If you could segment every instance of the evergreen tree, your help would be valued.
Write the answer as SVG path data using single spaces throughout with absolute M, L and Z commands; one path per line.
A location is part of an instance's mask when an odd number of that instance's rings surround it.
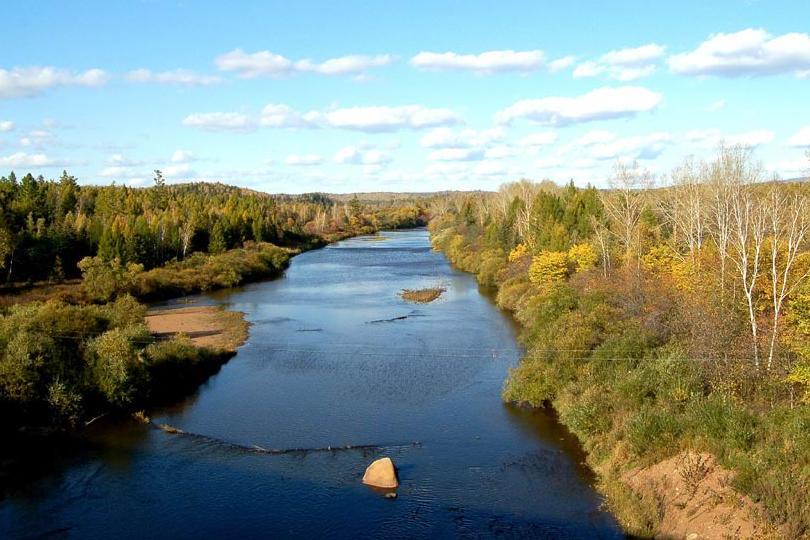
M 223 225 L 218 219 L 215 223 L 211 232 L 208 249 L 209 253 L 216 254 L 224 252 L 227 248 Z

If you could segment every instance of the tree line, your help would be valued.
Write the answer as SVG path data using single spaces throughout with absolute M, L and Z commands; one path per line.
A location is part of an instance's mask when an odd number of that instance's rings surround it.
M 156 170 L 154 187 L 134 188 L 123 186 L 81 186 L 75 177 L 65 172 L 55 181 L 27 174 L 18 180 L 14 172 L 0 178 L 0 264 L 6 283 L 57 280 L 79 276 L 78 263 L 85 257 L 98 257 L 105 262 L 117 260 L 122 264 L 141 264 L 147 271 L 173 260 L 181 261 L 195 252 L 217 254 L 238 247 L 249 241 L 296 247 L 351 234 L 370 233 L 382 228 L 416 225 L 423 216 L 423 209 L 413 200 L 361 202 L 355 198 L 341 202 L 319 193 L 296 196 L 275 196 L 221 184 L 201 183 L 167 185 L 160 172 Z

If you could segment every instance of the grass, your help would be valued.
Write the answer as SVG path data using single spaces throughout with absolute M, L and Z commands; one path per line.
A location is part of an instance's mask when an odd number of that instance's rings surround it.
M 405 289 L 401 291 L 400 295 L 405 301 L 422 304 L 433 302 L 444 293 L 446 289 L 442 288 L 427 288 L 423 289 Z

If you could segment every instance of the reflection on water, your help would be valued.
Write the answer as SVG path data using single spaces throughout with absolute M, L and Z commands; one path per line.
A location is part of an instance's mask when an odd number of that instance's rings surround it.
M 251 323 L 250 339 L 236 356 L 190 398 L 152 414 L 156 422 L 170 424 L 202 437 L 174 435 L 130 422 L 100 422 L 79 445 L 60 445 L 44 459 L 57 465 L 38 473 L 35 459 L 20 465 L 24 478 L 0 504 L 0 533 L 9 537 L 156 538 L 316 536 L 406 538 L 448 536 L 567 537 L 621 536 L 612 518 L 598 509 L 601 501 L 590 486 L 591 478 L 576 442 L 550 414 L 503 405 L 499 394 L 507 370 L 520 357 L 510 322 L 477 287 L 473 277 L 453 270 L 441 255 L 430 251 L 426 230 L 384 233 L 384 238 L 357 238 L 296 257 L 284 278 L 195 298 L 199 303 L 219 303 L 244 312 Z M 398 466 L 401 483 L 396 501 L 386 500 L 359 482 L 366 465 L 380 455 L 390 455 Z M 448 289 L 440 299 L 428 305 L 406 304 L 398 291 L 435 286 Z M 255 445 L 264 449 L 334 449 L 270 455 L 250 450 Z M 334 448 L 348 445 L 371 446 L 352 450 Z

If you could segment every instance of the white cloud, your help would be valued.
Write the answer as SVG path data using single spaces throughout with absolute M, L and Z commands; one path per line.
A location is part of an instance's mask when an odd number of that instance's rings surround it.
M 592 130 L 577 138 L 573 143 L 574 145 L 581 146 L 590 146 L 595 144 L 611 142 L 618 137 L 612 132 L 605 130 Z
M 712 75 L 726 77 L 749 76 L 759 76 L 792 73 L 800 77 L 806 72 L 810 72 L 810 35 L 803 33 L 789 33 L 774 37 L 763 29 L 750 28 L 732 33 L 720 33 L 714 34 L 692 51 L 670 56 L 667 63 L 673 72 L 685 75 Z
M 392 159 L 389 154 L 379 150 L 373 149 L 367 151 L 363 153 L 361 160 L 363 164 L 370 165 L 381 165 L 390 162 Z
M 42 167 L 55 166 L 57 163 L 45 154 L 30 154 L 23 152 L 19 152 L 6 156 L 0 157 L 0 166 L 9 167 Z
M 133 177 L 125 180 L 125 184 L 129 187 L 145 187 L 149 185 L 153 182 L 153 179 L 144 177 Z
M 574 71 L 573 76 L 576 78 L 586 78 L 595 77 L 605 73 L 612 78 L 623 82 L 627 82 L 649 76 L 655 72 L 655 66 L 651 65 L 640 67 L 624 67 L 608 66 L 594 62 L 590 61 L 580 64 Z
M 455 131 L 449 128 L 437 128 L 432 130 L 422 137 L 420 144 L 426 148 L 464 148 L 482 146 L 489 144 L 494 141 L 503 139 L 505 135 L 505 130 L 501 127 L 497 127 L 489 130 L 482 130 L 466 129 L 459 131 Z
M 291 154 L 286 158 L 285 162 L 287 165 L 298 166 L 309 166 L 322 164 L 323 160 L 322 156 L 315 154 L 307 154 L 301 155 L 295 154 Z
M 314 62 L 308 59 L 294 61 L 266 50 L 253 53 L 247 53 L 239 48 L 216 57 L 215 62 L 219 69 L 223 71 L 233 71 L 243 78 L 254 78 L 260 76 L 284 76 L 299 73 L 316 73 L 326 75 L 360 75 L 372 68 L 388 65 L 394 61 L 394 57 L 390 55 L 351 55 L 329 59 L 321 63 Z
M 433 163 L 424 168 L 424 175 L 451 175 L 464 173 L 468 172 L 467 165 L 460 162 L 442 162 L 438 163 Z
M 347 146 L 337 151 L 333 158 L 335 162 L 345 164 L 380 165 L 388 163 L 393 159 L 388 153 L 375 149 L 364 150 L 355 146 Z
M 165 178 L 189 178 L 194 176 L 197 174 L 192 169 L 190 163 L 180 163 L 173 165 L 165 166 L 161 171 Z
M 178 149 L 173 154 L 171 158 L 171 163 L 188 163 L 196 160 L 196 158 L 192 152 L 184 150 Z
M 8 132 L 14 130 L 15 126 L 15 123 L 11 121 L 0 121 L 0 132 Z
M 502 159 L 516 156 L 520 154 L 521 150 L 509 145 L 497 145 L 499 146 L 494 146 L 485 150 L 484 155 L 485 159 Z
M 724 134 L 718 129 L 707 129 L 705 130 L 694 130 L 687 133 L 686 136 L 687 140 L 703 148 L 712 149 L 724 144 L 731 146 L 741 146 L 749 148 L 753 148 L 771 142 L 775 136 L 773 132 L 764 129 L 732 134 Z
M 482 161 L 472 168 L 472 173 L 476 175 L 487 176 L 495 176 L 507 174 L 508 170 L 502 163 L 490 161 Z
M 108 158 L 107 162 L 112 165 L 121 166 L 134 166 L 141 165 L 144 163 L 138 160 L 134 160 L 126 157 L 121 154 L 113 154 Z
M 442 148 L 429 153 L 428 158 L 432 161 L 476 161 L 484 158 L 484 151 L 477 148 Z
M 784 178 L 793 178 L 810 176 L 810 162 L 806 159 L 800 159 L 798 160 L 789 160 L 777 162 L 768 166 L 769 170 L 778 174 Z
M 341 108 L 323 113 L 312 114 L 308 113 L 310 121 L 320 120 L 332 127 L 368 132 L 387 132 L 410 128 L 417 129 L 458 124 L 462 122 L 461 118 L 451 110 L 445 109 L 433 109 L 418 105 L 396 107 L 378 106 Z
M 255 129 L 255 124 L 247 115 L 233 112 L 213 112 L 209 113 L 196 113 L 189 115 L 182 121 L 183 125 L 209 131 L 228 131 L 245 132 Z
M 496 121 L 501 124 L 509 124 L 518 119 L 525 119 L 548 125 L 562 126 L 579 123 L 635 116 L 639 113 L 654 110 L 662 100 L 662 95 L 642 87 L 627 86 L 623 87 L 603 87 L 577 97 L 551 97 L 519 101 L 496 114 Z
M 633 136 L 619 138 L 615 136 L 608 140 L 599 140 L 596 136 L 591 136 L 590 141 L 586 146 L 589 157 L 599 160 L 634 159 L 656 159 L 668 145 L 672 143 L 672 134 L 665 132 L 656 132 L 647 135 Z
M 0 69 L 0 99 L 5 98 L 30 97 L 37 95 L 49 88 L 61 86 L 100 86 L 106 83 L 109 78 L 105 72 L 99 69 L 92 69 L 82 72 L 78 72 L 50 67 L 27 67 L 25 68 L 14 68 L 10 70 Z
M 448 109 L 429 108 L 419 105 L 395 106 L 377 106 L 340 108 L 324 111 L 310 111 L 303 114 L 284 104 L 267 104 L 256 122 L 243 113 L 197 113 L 187 116 L 183 121 L 184 125 L 212 131 L 251 131 L 258 126 L 277 128 L 308 128 L 329 127 L 373 133 L 390 132 L 406 129 L 422 129 L 463 123 L 462 119 L 454 112 Z
M 338 163 L 349 163 L 356 164 L 360 163 L 360 159 L 361 155 L 357 147 L 353 146 L 349 146 L 340 149 L 334 154 L 333 160 Z
M 181 69 L 159 72 L 154 72 L 147 69 L 137 69 L 127 73 L 126 78 L 129 82 L 144 83 L 152 83 L 187 86 L 207 86 L 221 83 L 224 80 L 219 77 L 210 75 L 199 74 L 187 69 Z
M 655 63 L 664 55 L 665 47 L 652 43 L 640 47 L 620 49 L 608 52 L 596 60 L 583 62 L 574 70 L 573 77 L 578 78 L 585 78 L 598 76 L 604 74 L 611 78 L 623 81 L 630 81 L 651 75 L 656 69 Z
M 420 52 L 410 60 L 411 65 L 419 69 L 435 71 L 443 71 L 452 70 L 471 71 L 481 74 L 490 74 L 502 72 L 523 72 L 536 71 L 544 65 L 544 52 L 539 50 L 524 51 L 504 50 L 494 50 L 476 54 L 460 54 L 453 52 L 438 53 L 434 52 Z
M 133 159 L 117 153 L 112 155 L 106 160 L 107 166 L 97 174 L 101 177 L 119 179 L 123 179 L 127 177 L 133 177 L 141 172 L 137 169 L 145 163 L 139 160 Z
M 106 167 L 97 174 L 102 177 L 109 178 L 121 178 L 131 173 L 132 169 L 126 166 L 118 166 L 115 165 Z
M 547 131 L 545 132 L 539 132 L 530 134 L 521 138 L 518 142 L 519 145 L 526 147 L 534 147 L 551 145 L 557 141 L 557 134 L 552 131 Z
M 798 130 L 788 141 L 788 146 L 799 147 L 810 147 L 810 124 Z
M 599 60 L 605 64 L 621 66 L 642 66 L 655 61 L 662 57 L 666 47 L 653 43 L 633 48 L 627 48 L 611 51 L 603 55 Z
M 264 107 L 259 121 L 260 125 L 267 127 L 282 128 L 291 128 L 314 127 L 314 122 L 317 118 L 317 114 L 311 113 L 307 115 L 303 115 L 286 105 L 282 104 L 269 104 Z M 312 121 L 308 120 L 309 117 Z
M 559 158 L 555 157 L 545 157 L 539 159 L 535 162 L 535 166 L 541 169 L 550 169 L 558 167 L 563 163 Z
M 572 66 L 576 61 L 576 57 L 572 56 L 565 56 L 549 62 L 548 66 L 548 70 L 553 73 L 566 69 Z
M 46 130 L 33 130 L 19 140 L 19 145 L 23 147 L 43 147 L 47 143 L 53 141 L 53 134 Z
M 304 60 L 297 62 L 296 67 L 298 71 L 305 72 L 311 72 L 326 75 L 355 75 L 362 74 L 375 67 L 381 67 L 393 63 L 394 57 L 390 55 L 377 55 L 373 56 L 355 55 L 350 55 L 327 60 L 322 63 L 314 63 L 309 60 Z

